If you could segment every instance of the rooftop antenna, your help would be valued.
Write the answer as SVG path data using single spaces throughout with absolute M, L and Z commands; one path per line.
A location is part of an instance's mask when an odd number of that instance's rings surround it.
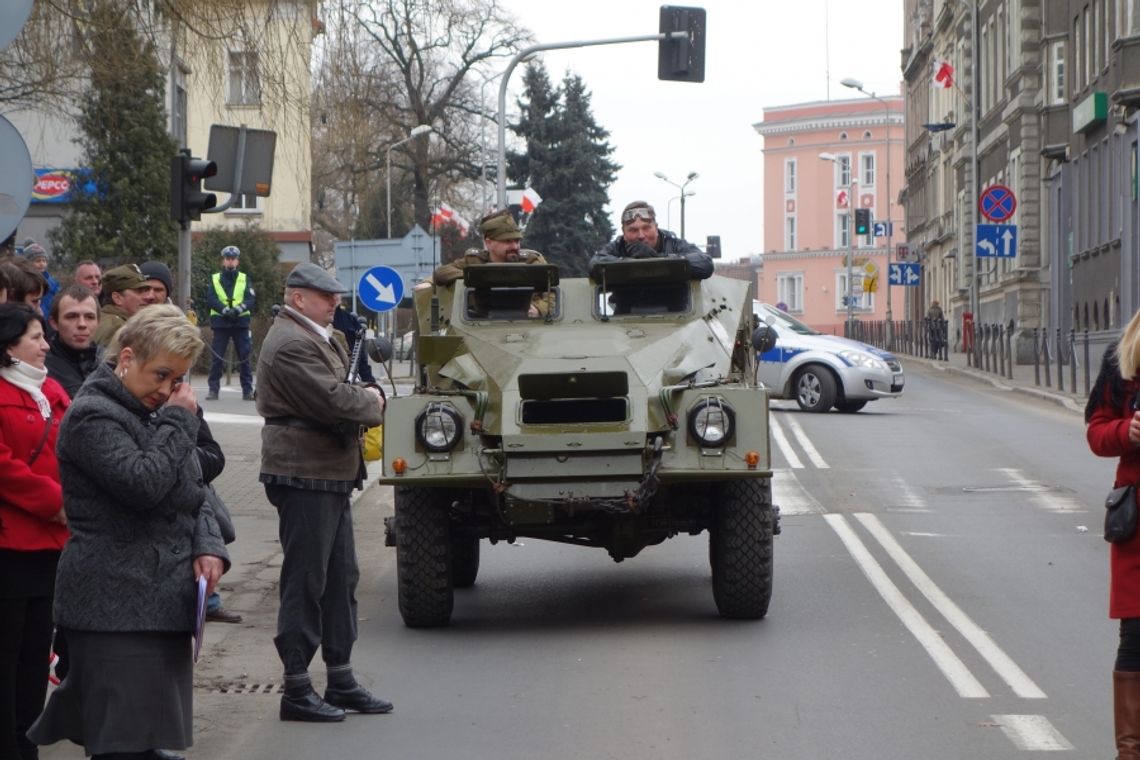
M 826 100 L 830 102 L 830 54 L 829 31 L 829 0 L 824 0 L 825 10 L 825 60 Z

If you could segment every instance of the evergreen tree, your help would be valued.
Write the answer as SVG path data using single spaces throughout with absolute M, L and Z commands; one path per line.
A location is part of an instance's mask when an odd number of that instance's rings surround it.
M 530 64 L 524 81 L 526 104 L 520 102 L 521 119 L 512 129 L 527 140 L 527 153 L 511 155 L 510 175 L 517 182 L 534 188 L 544 199 L 527 223 L 524 244 L 543 253 L 549 262 L 559 265 L 563 276 L 585 276 L 590 255 L 603 246 L 615 231 L 605 211 L 609 189 L 620 166 L 609 160 L 614 148 L 608 144 L 609 132 L 597 124 L 590 110 L 590 95 L 579 76 L 567 73 L 559 90 L 553 90 L 542 64 Z
M 80 103 L 78 144 L 83 148 L 83 163 L 89 171 L 94 192 L 77 196 L 73 209 L 53 236 L 56 250 L 70 263 L 87 258 L 103 261 L 136 262 L 152 259 L 173 263 L 177 256 L 177 227 L 169 218 L 170 162 L 178 147 L 168 133 L 164 101 L 164 75 L 152 45 L 139 35 L 131 18 L 117 3 L 94 4 L 85 42 L 96 59 L 125 62 L 120 66 L 99 66 L 90 70 L 90 84 Z

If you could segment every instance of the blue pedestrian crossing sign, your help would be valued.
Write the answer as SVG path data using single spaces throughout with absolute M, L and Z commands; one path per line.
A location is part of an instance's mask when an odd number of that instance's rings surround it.
M 404 290 L 404 284 L 402 276 L 396 269 L 386 266 L 376 266 L 367 270 L 361 278 L 358 285 L 357 294 L 360 301 L 368 308 L 377 313 L 385 312 L 395 308 L 403 298 Z
M 981 257 L 989 257 L 1012 258 L 1016 257 L 1017 241 L 1017 225 L 999 224 L 977 224 L 976 229 L 976 256 Z
M 900 262 L 888 264 L 888 285 L 917 287 L 921 281 L 921 264 L 916 262 Z

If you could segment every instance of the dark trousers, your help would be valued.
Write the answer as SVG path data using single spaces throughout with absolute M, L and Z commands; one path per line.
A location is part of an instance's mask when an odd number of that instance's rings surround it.
M 233 342 L 239 365 L 240 380 L 243 392 L 247 395 L 253 393 L 253 379 L 249 360 L 252 347 L 252 341 L 248 327 L 215 327 L 213 331 L 211 348 L 212 354 L 212 361 L 208 379 L 209 392 L 216 393 L 220 390 L 220 382 L 224 367 L 226 351 L 229 343 Z
M 52 599 L 49 595 L 28 598 L 0 599 L 0 668 L 0 758 L 37 758 L 38 754 L 35 746 L 25 738 L 25 733 L 42 711 L 46 696 L 52 635 Z
M 1120 620 L 1119 633 L 1119 642 L 1116 661 L 1114 667 L 1115 671 L 1132 672 L 1140 672 L 1140 618 L 1126 618 Z
M 283 553 L 279 592 L 280 602 L 275 642 L 286 676 L 306 673 L 319 645 L 326 665 L 349 665 L 353 645 L 357 637 L 357 603 L 355 591 L 359 579 L 349 494 L 315 491 L 266 483 L 267 499 L 277 508 L 279 516 L 279 535 Z

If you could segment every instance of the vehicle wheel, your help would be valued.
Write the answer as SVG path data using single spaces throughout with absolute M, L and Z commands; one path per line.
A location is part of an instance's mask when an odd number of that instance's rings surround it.
M 397 529 L 397 556 L 398 606 L 405 624 L 412 628 L 445 626 L 449 623 L 453 607 L 452 548 L 448 493 L 443 489 L 412 487 L 397 487 L 395 495 L 395 513 Z
M 845 413 L 854 413 L 859 411 L 865 407 L 868 402 L 867 400 L 856 400 L 854 401 L 845 401 L 837 402 L 835 406 L 838 411 Z
M 471 537 L 453 534 L 451 543 L 452 553 L 452 568 L 451 575 L 454 588 L 469 588 L 475 584 L 478 573 L 480 561 L 480 539 L 476 537 Z
M 797 403 L 802 410 L 815 413 L 824 413 L 829 411 L 834 404 L 836 397 L 836 383 L 834 377 L 828 369 L 817 365 L 810 365 L 803 368 L 797 373 L 794 384 Z
M 720 615 L 725 618 L 758 619 L 766 615 L 771 597 L 773 581 L 773 513 L 771 502 L 770 482 L 767 478 L 726 482 L 720 487 L 719 497 L 710 531 L 710 552 L 714 599 Z

